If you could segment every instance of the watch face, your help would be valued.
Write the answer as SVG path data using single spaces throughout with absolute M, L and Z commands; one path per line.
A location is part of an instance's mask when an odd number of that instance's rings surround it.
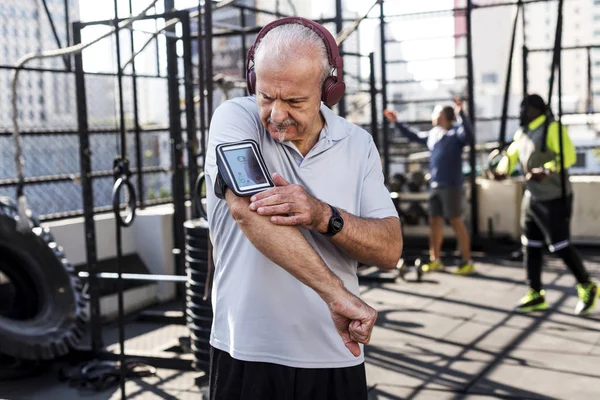
M 340 219 L 337 218 L 332 221 L 332 226 L 335 231 L 340 231 L 343 227 L 343 221 Z

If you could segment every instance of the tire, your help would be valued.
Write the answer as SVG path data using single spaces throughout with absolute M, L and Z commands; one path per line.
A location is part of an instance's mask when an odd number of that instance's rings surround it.
M 12 298 L 11 306 L 0 309 L 0 353 L 19 359 L 28 360 L 50 360 L 67 354 L 82 338 L 88 319 L 86 312 L 87 298 L 82 293 L 83 286 L 71 264 L 67 260 L 61 247 L 56 244 L 53 236 L 47 228 L 41 227 L 37 218 L 32 218 L 34 227 L 29 232 L 21 233 L 16 230 L 17 208 L 9 198 L 0 197 L 0 277 L 4 282 L 4 298 Z

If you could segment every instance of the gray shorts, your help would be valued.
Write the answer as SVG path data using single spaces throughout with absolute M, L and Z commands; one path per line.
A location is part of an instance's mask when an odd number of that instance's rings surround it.
M 464 188 L 460 187 L 445 187 L 441 188 L 435 188 L 430 190 L 429 205 L 429 215 L 432 217 L 454 218 L 462 216 L 463 212 L 464 196 Z

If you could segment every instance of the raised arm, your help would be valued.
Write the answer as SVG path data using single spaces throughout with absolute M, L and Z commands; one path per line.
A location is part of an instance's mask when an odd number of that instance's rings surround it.
M 385 110 L 384 115 L 390 122 L 394 124 L 401 134 L 411 142 L 419 143 L 427 147 L 427 138 L 419 136 L 419 132 L 410 127 L 404 123 L 400 123 L 397 119 L 397 114 L 390 110 Z

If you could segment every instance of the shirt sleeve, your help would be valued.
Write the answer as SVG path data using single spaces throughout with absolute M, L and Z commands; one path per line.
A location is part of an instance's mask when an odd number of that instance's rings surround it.
M 216 162 L 216 146 L 223 143 L 235 142 L 248 139 L 252 139 L 260 144 L 260 138 L 262 131 L 262 126 L 258 114 L 254 115 L 247 109 L 238 103 L 233 101 L 227 101 L 218 107 L 215 111 L 211 120 L 204 171 L 206 175 L 207 201 L 214 196 L 214 187 L 218 170 Z
M 497 172 L 508 175 L 511 175 L 515 168 L 519 160 L 518 147 L 517 142 L 521 135 L 521 131 L 518 131 L 515 135 L 514 140 L 508 148 L 506 154 L 500 161 L 496 169 Z
M 370 147 L 368 157 L 367 168 L 362 187 L 360 202 L 360 218 L 375 218 L 398 217 L 398 213 L 391 199 L 390 193 L 384 183 L 384 177 L 382 169 L 381 159 L 378 151 L 373 141 L 370 139 Z
M 474 135 L 473 131 L 472 124 L 469 117 L 461 109 L 460 116 L 462 124 L 457 131 L 457 136 L 463 145 L 468 145 L 473 143 Z
M 427 147 L 427 137 L 420 137 L 419 132 L 409 127 L 405 124 L 398 122 L 396 124 L 397 128 L 403 136 L 407 138 L 409 141 L 419 143 Z
M 556 154 L 556 160 L 548 162 L 544 164 L 545 168 L 555 172 L 560 170 L 560 140 L 558 132 L 559 130 L 559 122 L 553 122 L 548 129 L 548 134 L 546 140 L 547 148 Z M 569 168 L 576 163 L 576 152 L 568 134 L 568 130 L 566 126 L 562 124 L 562 134 L 563 148 L 564 162 L 563 164 L 565 168 Z

